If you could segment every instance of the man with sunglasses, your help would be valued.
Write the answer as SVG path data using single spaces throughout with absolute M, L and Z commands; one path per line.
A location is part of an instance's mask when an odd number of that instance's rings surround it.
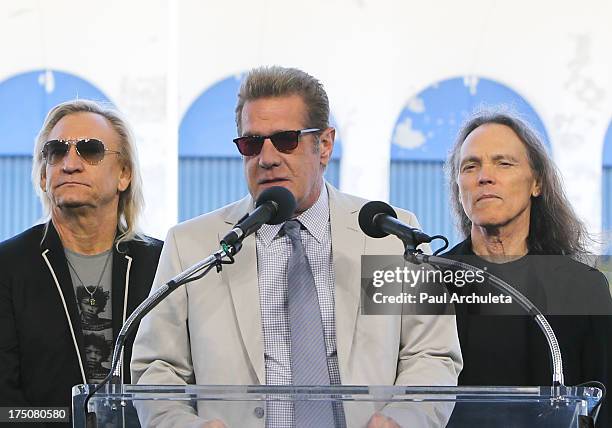
M 219 248 L 219 239 L 250 210 L 261 193 L 270 186 L 284 186 L 297 198 L 296 218 L 280 225 L 263 225 L 255 235 L 246 238 L 235 263 L 175 291 L 142 321 L 135 343 L 132 364 L 133 379 L 140 384 L 268 384 L 272 385 L 311 384 L 368 384 L 455 385 L 461 362 L 454 317 L 361 316 L 360 311 L 360 256 L 366 254 L 403 254 L 401 242 L 393 238 L 377 240 L 366 237 L 359 229 L 357 215 L 365 200 L 339 192 L 322 178 L 332 152 L 336 130 L 329 126 L 329 102 L 321 83 L 301 70 L 266 66 L 250 71 L 241 86 L 236 109 L 237 138 L 233 141 L 242 155 L 249 195 L 240 201 L 172 228 L 167 237 L 154 285 L 155 289 L 181 271 Z M 266 406 L 256 403 L 230 408 L 201 402 L 196 410 L 185 404 L 143 409 L 140 415 L 145 426 L 197 426 L 218 418 L 228 426 L 363 426 L 376 410 L 362 405 L 359 412 L 343 411 L 342 406 L 327 407 L 316 403 L 312 412 L 304 412 L 304 403 L 271 402 Z M 421 416 L 420 422 L 439 426 L 441 416 L 432 411 Z M 306 253 L 308 270 L 295 268 L 294 257 Z M 372 427 L 393 422 L 379 413 L 369 422 Z M 402 220 L 418 227 L 414 214 L 401 211 Z M 306 283 L 312 284 L 309 293 L 294 295 Z
M 60 104 L 49 112 L 36 141 L 32 171 L 33 183 L 40 197 L 46 221 L 0 244 L 0 400 L 0 406 L 71 406 L 71 389 L 74 384 L 99 383 L 109 372 L 109 353 L 104 360 L 88 351 L 86 338 L 94 336 L 112 350 L 118 332 L 125 319 L 148 296 L 163 243 L 138 233 L 137 221 L 143 207 L 143 195 L 134 142 L 127 124 L 117 112 L 91 101 L 77 100 Z M 124 352 L 125 365 L 129 364 L 132 346 L 128 343 Z M 129 370 L 123 370 L 124 381 L 130 383 Z

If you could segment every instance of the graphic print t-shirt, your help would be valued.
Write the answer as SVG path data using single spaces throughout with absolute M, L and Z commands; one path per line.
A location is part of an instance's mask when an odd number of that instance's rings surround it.
M 111 287 L 112 281 L 112 250 L 92 256 L 78 254 L 66 249 L 65 251 L 73 284 L 81 321 L 84 340 L 86 362 L 85 367 L 88 383 L 99 383 L 107 376 L 110 370 L 113 346 Z

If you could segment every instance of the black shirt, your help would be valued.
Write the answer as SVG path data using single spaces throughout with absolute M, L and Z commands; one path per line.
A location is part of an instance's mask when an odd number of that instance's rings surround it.
M 588 314 L 595 299 L 597 306 L 596 313 L 612 313 L 612 301 L 605 276 L 598 271 L 568 257 L 556 256 L 550 258 L 526 256 L 514 261 L 502 264 L 490 263 L 474 255 L 469 238 L 448 251 L 444 256 L 454 258 L 468 256 L 463 260 L 482 268 L 486 267 L 488 271 L 509 283 L 531 300 L 546 316 L 558 339 L 562 353 L 566 385 L 575 385 L 588 381 L 598 380 L 610 388 L 609 375 L 612 356 L 608 336 L 612 330 L 612 316 Z M 546 339 L 533 318 L 527 315 L 496 315 L 489 306 L 485 308 L 474 305 L 456 305 L 458 331 L 464 363 L 463 369 L 459 377 L 459 385 L 516 386 L 546 386 L 552 384 L 552 371 Z M 597 426 L 612 427 L 612 422 L 607 407 L 606 399 L 603 404 L 599 414 Z M 584 315 L 558 315 L 574 311 Z M 452 289 L 460 293 L 465 290 Z
M 38 225 L 0 244 L 0 406 L 52 406 L 71 407 L 72 386 L 83 383 L 83 370 L 87 378 L 91 369 L 85 363 L 85 342 L 74 290 L 60 237 L 51 222 L 45 235 L 45 225 Z M 113 247 L 112 281 L 113 295 L 108 304 L 113 306 L 113 341 L 121 328 L 123 310 L 128 315 L 148 296 L 161 252 L 162 242 L 154 239 L 145 242 L 134 240 L 119 244 L 119 249 Z M 133 336 L 127 339 L 124 355 L 124 382 L 129 383 L 129 365 L 133 340 Z M 62 424 L 52 424 L 58 427 Z

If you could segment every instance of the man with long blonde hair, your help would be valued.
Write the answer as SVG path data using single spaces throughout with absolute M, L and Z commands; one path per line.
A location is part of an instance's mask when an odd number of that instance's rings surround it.
M 110 370 L 107 354 L 104 361 L 90 361 L 86 338 L 94 333 L 112 349 L 117 334 L 124 320 L 148 294 L 159 258 L 162 242 L 137 233 L 137 220 L 143 206 L 142 188 L 134 141 L 126 121 L 113 109 L 92 101 L 76 100 L 59 104 L 50 111 L 37 138 L 33 159 L 32 180 L 43 204 L 44 222 L 0 244 L 0 406 L 53 406 L 70 407 L 72 385 L 100 382 Z M 125 348 L 124 359 L 129 363 L 131 352 L 131 341 Z M 104 319 L 106 323 L 89 323 L 90 319 Z M 123 380 L 129 383 L 129 372 L 125 371 Z M 102 316 L 90 317 L 90 313 Z

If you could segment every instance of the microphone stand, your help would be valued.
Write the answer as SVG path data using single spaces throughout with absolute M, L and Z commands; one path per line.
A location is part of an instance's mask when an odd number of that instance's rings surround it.
M 474 272 L 483 272 L 489 281 L 499 290 L 511 294 L 525 311 L 534 318 L 547 340 L 552 361 L 552 372 L 553 370 L 552 383 L 553 387 L 564 386 L 564 381 L 562 356 L 558 341 L 552 328 L 540 310 L 525 296 L 509 284 L 485 270 L 478 269 L 470 264 L 440 257 L 423 254 L 421 250 L 417 250 L 412 242 L 406 245 L 406 249 L 404 255 L 405 260 L 417 264 L 423 263 L 443 267 L 458 268 Z
M 97 424 L 95 412 L 89 412 L 88 404 L 92 396 L 108 383 L 123 387 L 123 381 L 121 376 L 123 348 L 127 336 L 132 332 L 139 321 L 165 298 L 179 287 L 190 282 L 203 278 L 214 266 L 220 273 L 223 264 L 231 264 L 235 262 L 233 256 L 239 252 L 242 246 L 241 240 L 229 245 L 221 242 L 221 249 L 177 275 L 153 293 L 136 308 L 123 325 L 118 335 L 114 348 L 111 369 L 109 375 L 89 392 L 83 403 L 86 418 L 85 423 L 87 428 L 95 428 Z M 230 261 L 223 261 L 227 257 Z

